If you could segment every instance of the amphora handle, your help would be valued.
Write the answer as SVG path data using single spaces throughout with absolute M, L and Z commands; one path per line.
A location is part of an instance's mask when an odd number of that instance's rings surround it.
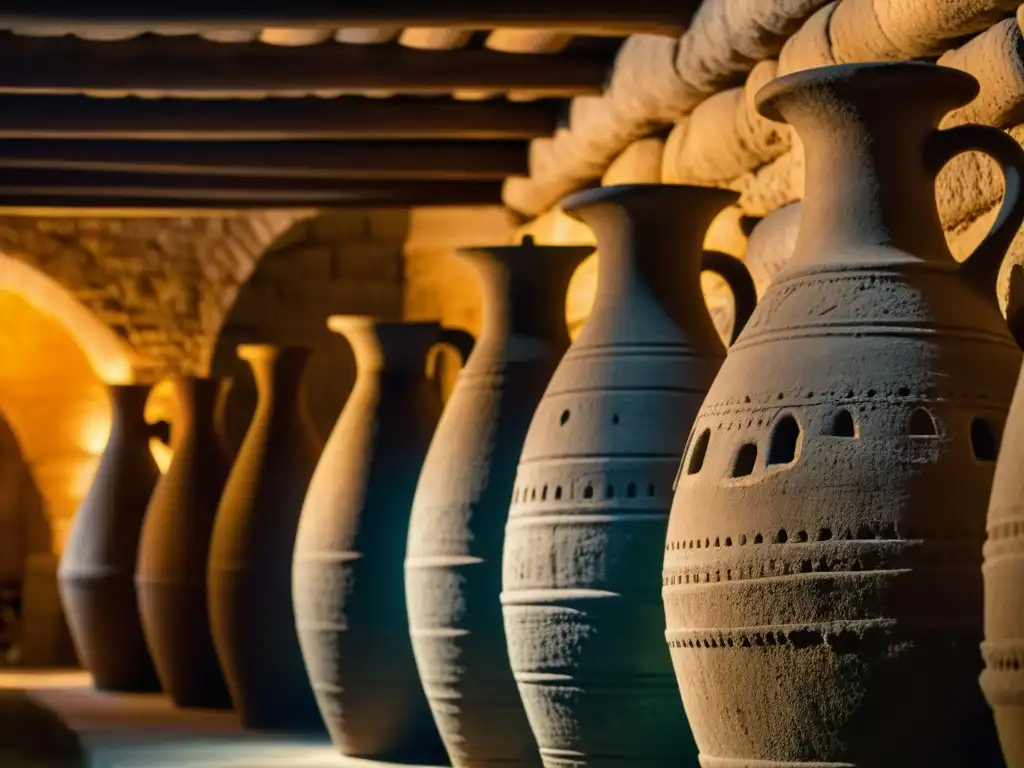
M 1001 167 L 1005 184 L 1003 199 L 994 223 L 987 235 L 960 267 L 961 274 L 994 298 L 996 280 L 1003 260 L 1024 219 L 1024 151 L 1013 138 L 998 128 L 974 124 L 968 124 L 934 132 L 930 136 L 925 149 L 925 161 L 936 174 L 947 163 L 957 155 L 971 151 L 979 151 L 992 157 Z
M 729 345 L 735 342 L 756 307 L 757 297 L 755 285 L 749 272 L 744 263 L 739 259 L 718 251 L 703 251 L 700 270 L 713 272 L 723 278 L 732 292 L 734 304 L 734 320 Z
M 426 372 L 427 377 L 433 380 L 440 388 L 441 384 L 439 380 L 440 366 L 438 365 L 439 353 L 442 347 L 449 347 L 455 350 L 459 356 L 463 367 L 471 354 L 475 343 L 473 335 L 462 329 L 445 327 L 441 329 L 437 342 L 432 347 L 427 359 Z

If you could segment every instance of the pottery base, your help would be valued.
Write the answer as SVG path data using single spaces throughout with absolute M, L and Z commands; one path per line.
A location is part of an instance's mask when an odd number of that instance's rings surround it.
M 854 763 L 820 762 L 787 762 L 726 758 L 709 757 L 701 755 L 700 760 L 701 768 L 857 768 Z

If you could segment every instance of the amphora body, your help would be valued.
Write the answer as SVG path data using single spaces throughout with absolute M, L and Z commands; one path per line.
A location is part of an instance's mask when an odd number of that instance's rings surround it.
M 1021 149 L 1001 131 L 975 126 L 937 131 L 943 113 L 972 99 L 979 88 L 972 77 L 955 70 L 915 62 L 828 67 L 779 78 L 758 94 L 761 113 L 793 124 L 804 144 L 807 166 L 806 193 L 795 254 L 770 286 L 727 359 L 698 416 L 679 472 L 665 555 L 664 592 L 668 639 L 686 710 L 706 768 L 998 766 L 993 725 L 977 684 L 982 617 L 981 546 L 994 466 L 991 439 L 1001 431 L 1022 357 L 997 308 L 994 286 L 1000 260 L 1021 221 L 1018 175 L 1024 168 Z M 937 173 L 950 156 L 978 148 L 1017 170 L 995 228 L 965 264 L 955 263 L 943 238 L 932 187 Z
M 302 503 L 317 459 L 318 448 L 303 407 L 300 384 L 309 349 L 251 344 L 240 346 L 237 353 L 251 364 L 258 391 L 257 408 L 227 480 L 216 516 L 208 561 L 208 600 L 214 645 L 233 703 L 245 727 L 273 730 L 309 730 L 322 728 L 302 661 L 294 620 L 290 584 L 293 551 Z
M 175 452 L 169 468 L 159 482 L 149 503 L 140 541 L 136 585 L 145 635 L 164 690 L 178 706 L 224 708 L 231 703 L 214 649 L 209 620 L 206 579 L 209 550 L 215 517 L 228 473 L 227 463 L 215 425 L 215 408 L 221 381 L 181 376 L 174 382 L 179 406 L 175 425 Z
M 598 242 L 598 287 L 591 316 L 558 366 L 531 421 L 518 467 L 505 538 L 501 602 L 512 669 L 545 766 L 677 766 L 695 753 L 661 635 L 664 625 L 659 593 L 659 575 L 674 474 L 692 421 L 726 354 L 701 293 L 702 246 L 707 228 L 716 214 L 736 198 L 735 193 L 707 188 L 640 185 L 602 188 L 576 194 L 562 203 L 567 212 L 592 226 Z M 721 270 L 745 303 L 736 314 L 739 328 L 753 304 L 753 286 L 738 260 L 720 254 L 704 259 L 703 266 Z
M 134 692 L 158 690 L 159 684 L 142 629 L 134 580 L 141 531 L 148 503 L 160 475 L 148 444 L 153 431 L 144 421 L 144 408 L 151 389 L 148 385 L 111 385 L 112 422 L 109 438 L 91 486 L 74 519 L 58 572 L 61 599 L 79 658 L 92 675 L 97 689 Z
M 415 496 L 409 533 L 405 575 L 410 630 L 421 680 L 454 767 L 467 768 L 497 764 L 522 768 L 541 763 L 509 663 L 500 603 L 502 546 L 518 461 L 533 413 L 558 363 L 570 343 L 565 316 L 566 293 L 575 268 L 593 249 L 589 247 L 537 247 L 526 241 L 521 247 L 467 249 L 459 254 L 476 267 L 483 295 L 483 330 L 450 396 L 427 455 Z
M 444 751 L 417 675 L 408 626 L 403 570 L 411 507 L 422 464 L 442 410 L 439 385 L 426 374 L 429 351 L 444 338 L 438 323 L 389 323 L 362 316 L 332 316 L 328 325 L 349 340 L 356 357 L 357 380 L 321 456 L 304 502 L 294 556 L 293 589 L 297 627 L 305 662 L 326 727 L 341 752 L 350 757 L 435 764 L 444 762 Z

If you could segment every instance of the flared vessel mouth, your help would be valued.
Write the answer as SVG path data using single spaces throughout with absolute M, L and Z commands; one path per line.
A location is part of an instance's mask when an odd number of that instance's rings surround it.
M 468 246 L 459 248 L 456 252 L 459 257 L 471 261 L 479 259 L 495 259 L 508 262 L 521 262 L 533 259 L 549 260 L 561 257 L 580 261 L 596 249 L 592 245 L 557 245 L 536 243 L 532 235 L 525 235 L 519 244 L 488 246 Z
M 284 354 L 299 355 L 307 355 L 311 353 L 311 348 L 303 345 L 293 344 L 281 345 L 265 343 L 244 343 L 237 346 L 236 351 L 237 357 L 244 360 L 272 359 Z
M 873 97 L 880 105 L 893 106 L 903 105 L 909 109 L 916 109 L 916 105 L 922 102 L 916 96 L 927 99 L 929 103 L 945 106 L 945 111 L 967 104 L 977 96 L 981 86 L 972 75 L 954 68 L 923 62 L 866 62 L 836 65 L 805 70 L 782 76 L 763 86 L 755 96 L 755 104 L 759 113 L 766 118 L 778 122 L 787 122 L 779 108 L 784 99 L 799 92 L 811 90 L 832 93 L 840 100 L 856 101 L 860 104 L 870 104 Z
M 414 321 L 410 322 L 402 321 L 386 320 L 370 315 L 332 315 L 327 318 L 327 328 L 336 333 L 344 334 L 348 332 L 370 331 L 379 332 L 387 332 L 391 331 L 406 332 L 420 330 L 438 332 L 441 326 L 437 321 Z
M 740 196 L 737 192 L 717 187 L 691 185 L 650 183 L 652 184 L 624 184 L 595 187 L 570 194 L 561 201 L 560 206 L 565 213 L 575 219 L 583 221 L 581 210 L 594 204 L 609 203 L 618 203 L 631 206 L 675 206 L 683 209 L 697 194 L 706 199 L 712 197 L 716 199 L 722 208 L 737 202 Z

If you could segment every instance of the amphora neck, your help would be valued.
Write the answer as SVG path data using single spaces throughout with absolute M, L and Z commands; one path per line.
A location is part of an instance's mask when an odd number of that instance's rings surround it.
M 563 201 L 562 206 L 567 214 L 584 222 L 594 231 L 598 246 L 598 282 L 593 309 L 587 325 L 595 328 L 606 314 L 621 312 L 624 304 L 656 306 L 680 328 L 701 330 L 715 336 L 704 300 L 700 279 L 705 236 L 714 218 L 724 209 L 738 200 L 738 194 L 727 190 L 705 187 L 651 184 L 602 187 L 574 194 Z
M 901 62 L 845 65 L 821 68 L 785 76 L 765 86 L 757 95 L 758 109 L 767 118 L 792 124 L 802 143 L 806 167 L 801 226 L 791 264 L 795 266 L 821 262 L 852 263 L 885 259 L 951 262 L 935 200 L 935 178 L 941 166 L 927 157 L 930 138 L 947 112 L 972 100 L 979 90 L 976 79 L 958 70 L 924 63 Z
M 563 351 L 570 343 L 566 321 L 566 300 L 570 282 L 578 266 L 594 249 L 589 246 L 536 246 L 531 238 L 525 238 L 521 246 L 481 247 L 461 249 L 458 255 L 473 265 L 479 277 L 482 291 L 483 320 L 480 342 L 485 343 L 496 338 L 521 338 L 541 341 Z
M 427 357 L 431 349 L 441 339 L 441 325 L 436 322 L 398 322 L 382 321 L 370 316 L 348 315 L 337 315 L 329 318 L 328 325 L 331 330 L 344 336 L 351 346 L 355 357 L 358 376 L 395 374 L 426 376 Z

